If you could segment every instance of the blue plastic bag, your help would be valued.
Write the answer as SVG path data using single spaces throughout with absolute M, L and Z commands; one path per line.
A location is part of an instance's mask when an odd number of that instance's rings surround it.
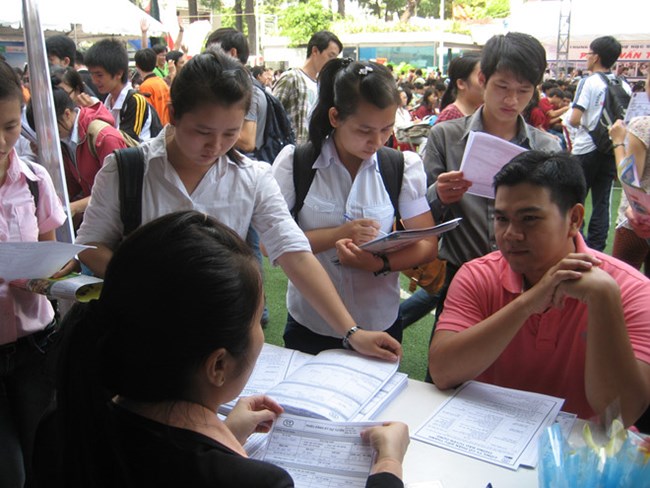
M 639 435 L 624 429 L 621 421 L 615 420 L 612 424 L 607 442 L 601 445 L 597 444 L 592 437 L 590 423 L 586 424 L 583 432 L 584 446 L 572 446 L 563 436 L 557 423 L 547 428 L 540 438 L 538 473 L 538 480 L 540 488 L 611 488 L 626 487 L 643 488 L 650 487 L 650 453 L 647 446 Z

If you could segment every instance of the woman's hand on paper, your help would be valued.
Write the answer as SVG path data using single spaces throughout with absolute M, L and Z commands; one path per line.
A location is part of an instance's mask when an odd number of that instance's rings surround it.
M 371 470 L 371 474 L 382 472 L 389 472 L 401 478 L 402 476 L 402 464 L 409 442 L 409 433 L 407 425 L 401 422 L 388 422 L 381 426 L 371 427 L 362 431 L 361 435 L 363 440 L 369 443 L 377 452 L 375 462 Z
M 360 329 L 349 337 L 350 344 L 355 351 L 366 356 L 375 357 L 389 361 L 398 361 L 402 354 L 402 348 L 400 343 L 386 332 L 370 331 Z
M 449 172 L 442 173 L 437 177 L 436 184 L 436 189 L 438 198 L 443 204 L 448 205 L 460 201 L 467 190 L 472 186 L 472 182 L 464 179 L 463 171 L 451 171 Z
M 345 238 L 351 239 L 357 246 L 375 239 L 379 233 L 380 225 L 378 221 L 371 219 L 357 219 L 353 220 L 350 220 L 341 226 L 341 235 Z
M 383 266 L 383 261 L 372 253 L 362 250 L 352 239 L 347 238 L 338 240 L 335 244 L 338 259 L 340 264 L 346 266 L 373 272 L 380 270 Z
M 231 431 L 242 445 L 245 443 L 247 438 L 254 432 L 269 432 L 273 422 L 284 410 L 281 406 L 270 397 L 263 395 L 255 395 L 253 396 L 241 398 L 230 413 L 225 421 L 226 425 Z

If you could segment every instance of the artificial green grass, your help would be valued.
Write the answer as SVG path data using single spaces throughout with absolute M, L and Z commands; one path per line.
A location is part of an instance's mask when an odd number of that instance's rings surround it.
M 286 293 L 287 279 L 280 267 L 271 267 L 265 259 L 265 287 L 267 302 L 270 314 L 270 320 L 265 331 L 266 341 L 272 344 L 283 345 L 282 335 L 286 321 Z M 400 371 L 407 373 L 410 378 L 423 380 L 426 372 L 428 345 L 433 323 L 433 316 L 428 315 L 405 330 L 403 340 L 403 356 L 400 367 Z M 611 254 L 617 212 L 621 189 L 617 187 L 613 190 L 611 206 L 611 224 L 605 253 Z M 588 223 L 591 212 L 590 195 L 587 200 L 585 221 Z M 402 287 L 406 289 L 408 282 L 402 275 Z

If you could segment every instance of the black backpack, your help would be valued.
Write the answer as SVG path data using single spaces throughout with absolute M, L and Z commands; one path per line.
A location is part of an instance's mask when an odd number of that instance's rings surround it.
M 598 151 L 605 154 L 613 154 L 612 142 L 609 135 L 609 130 L 616 120 L 624 119 L 630 100 L 630 96 L 623 86 L 624 81 L 618 77 L 610 78 L 600 71 L 598 74 L 607 86 L 604 97 L 602 111 L 595 128 L 588 133 L 590 135 Z
M 267 105 L 266 122 L 265 126 L 262 146 L 255 149 L 254 155 L 257 160 L 264 161 L 272 164 L 275 159 L 284 146 L 291 144 L 295 144 L 295 134 L 289 118 L 281 102 L 274 96 L 267 93 L 263 86 L 257 80 L 253 80 L 253 84 L 264 93 L 267 101 Z
M 293 217 L 298 223 L 298 216 L 316 173 L 313 165 L 319 155 L 311 142 L 296 146 L 293 161 L 293 181 L 296 195 L 294 207 L 290 210 Z M 398 200 L 402 184 L 404 171 L 404 156 L 402 152 L 383 146 L 377 151 L 380 174 L 394 210 L 398 227 L 401 227 L 398 206 Z

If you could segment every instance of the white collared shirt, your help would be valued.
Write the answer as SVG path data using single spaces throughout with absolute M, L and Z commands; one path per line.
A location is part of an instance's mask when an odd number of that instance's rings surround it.
M 214 217 L 235 231 L 242 239 L 246 238 L 249 226 L 253 226 L 258 233 L 268 252 L 269 258 L 273 264 L 279 256 L 287 252 L 311 251 L 309 242 L 290 215 L 285 202 L 267 164 L 244 158 L 241 163 L 236 163 L 224 155 L 213 165 L 190 195 L 167 157 L 165 138 L 174 127 L 167 125 L 157 137 L 141 145 L 145 156 L 145 166 L 142 203 L 142 224 L 175 211 L 186 210 L 196 210 Z M 93 188 L 90 202 L 76 240 L 77 243 L 100 242 L 114 250 L 122 238 L 123 226 L 120 217 L 119 190 L 119 177 L 115 157 L 110 155 L 97 175 Z
M 392 230 L 394 210 L 380 175 L 376 154 L 371 158 L 362 162 L 354 180 L 340 160 L 331 137 L 323 145 L 321 153 L 313 166 L 317 171 L 298 217 L 301 228 L 305 230 L 341 226 L 348 219 L 370 218 L 379 221 L 383 232 L 388 233 Z M 400 300 L 399 289 L 399 273 L 395 272 L 384 276 L 375 276 L 370 272 L 334 264 L 331 259 L 336 258 L 336 249 L 330 249 L 315 255 L 328 273 L 346 307 L 358 324 L 369 330 L 387 330 L 397 319 Z M 414 152 L 404 152 L 405 165 L 402 185 L 399 197 L 399 210 L 402 219 L 408 219 L 430 211 L 426 198 L 426 179 L 421 159 Z M 300 324 L 321 335 L 338 336 L 290 282 L 288 286 L 287 304 L 289 312 Z M 295 190 L 293 180 L 293 146 L 286 146 L 273 163 L 273 174 L 278 182 L 289 208 L 293 208 L 295 201 Z
M 109 93 L 105 99 L 104 104 L 111 113 L 115 122 L 114 126 L 116 129 L 120 129 L 120 114 L 129 90 L 133 88 L 130 82 L 127 82 L 123 88 L 115 101 L 113 101 L 111 93 Z M 141 141 L 147 141 L 151 139 L 151 117 L 150 113 L 151 109 L 148 104 L 149 111 L 143 124 L 139 137 Z
M 80 110 L 77 107 L 75 110 L 75 119 L 69 136 L 61 140 L 65 145 L 68 149 L 68 151 L 72 162 L 77 168 L 76 153 L 76 149 L 79 143 L 78 123 Z

